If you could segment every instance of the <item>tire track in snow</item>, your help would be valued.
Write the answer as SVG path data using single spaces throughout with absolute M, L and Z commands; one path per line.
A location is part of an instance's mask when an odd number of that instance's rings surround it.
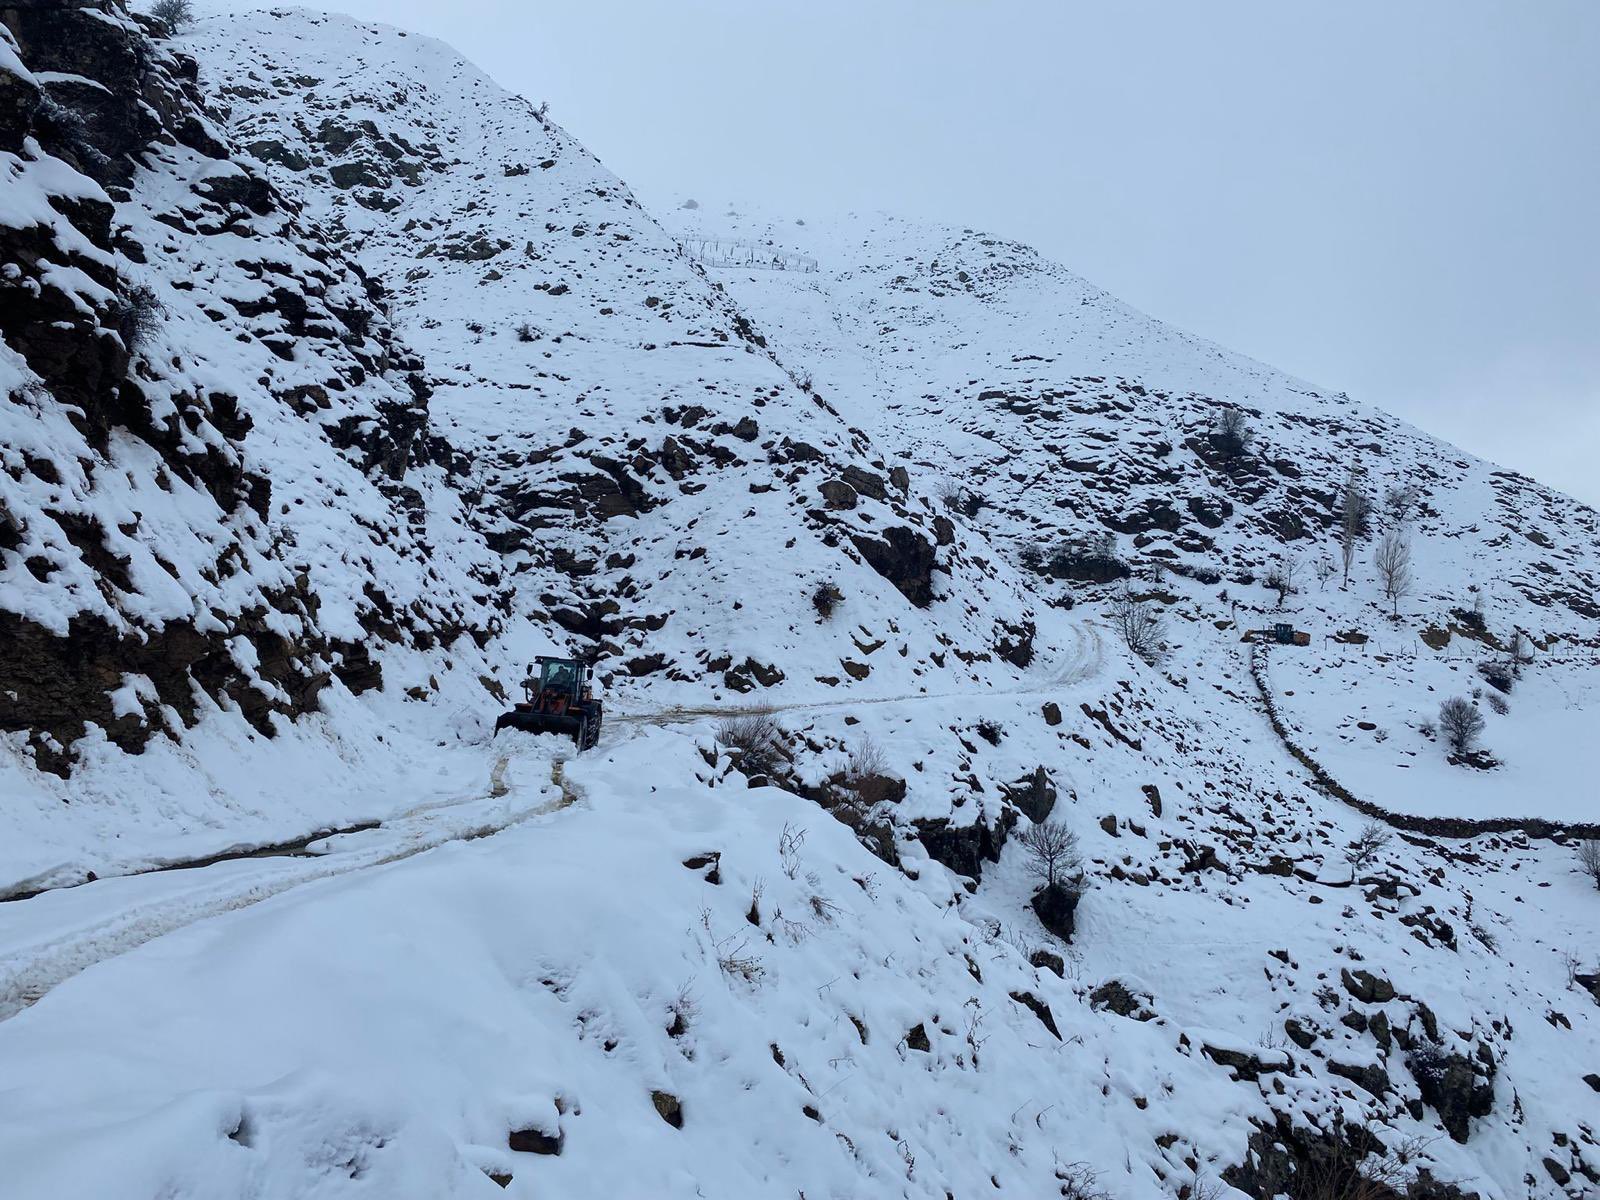
M 1099 629 L 1086 623 L 1071 626 L 1075 644 L 1044 680 L 1023 681 L 1019 687 L 996 689 L 969 688 L 935 693 L 921 692 L 881 697 L 850 696 L 829 700 L 739 705 L 675 706 L 647 713 L 619 714 L 608 719 L 620 725 L 665 726 L 688 723 L 710 717 L 735 717 L 766 713 L 805 713 L 981 696 L 1004 697 L 1047 696 L 1062 688 L 1073 686 L 1098 674 L 1104 664 L 1104 643 Z
M 489 837 L 527 821 L 569 808 L 583 799 L 581 791 L 565 781 L 562 757 L 552 761 L 551 777 L 558 790 L 556 797 L 527 809 L 512 811 L 507 806 L 490 818 L 465 824 L 446 822 L 430 829 L 427 818 L 472 802 L 425 805 L 378 828 L 398 836 L 399 843 L 314 858 L 277 858 L 260 876 L 192 889 L 126 910 L 67 937 L 56 937 L 0 958 L 0 1022 L 17 1015 L 66 980 L 103 961 L 202 920 L 252 906 L 297 887 L 398 862 L 444 845 Z M 499 756 L 491 773 L 490 799 L 503 798 L 512 791 L 504 777 L 512 755 L 508 750 Z M 129 879 L 125 876 L 108 879 L 108 883 Z M 404 825 L 409 816 L 414 827 Z

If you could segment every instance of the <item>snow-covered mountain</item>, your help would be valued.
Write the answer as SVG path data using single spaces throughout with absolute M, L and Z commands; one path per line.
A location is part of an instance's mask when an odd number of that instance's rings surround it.
M 2 1196 L 646 1196 L 1579 1197 L 1600 1188 L 1600 895 L 1576 866 L 1575 836 L 1593 836 L 1600 516 L 1373 410 L 1163 326 L 1013 242 L 883 217 L 758 216 L 711 202 L 653 216 L 572 137 L 431 39 L 296 11 L 210 17 L 176 39 L 116 1 L 35 3 L 0 8 L 0 456 L 0 1151 Z M 596 663 L 609 714 L 597 751 L 489 729 L 533 654 L 553 648 Z M 1082 882 L 1042 890 L 1024 834 L 1054 828 L 1076 837 Z M 1482 750 L 1450 753 L 1435 722 L 1452 697 L 1483 721 Z M 1405 580 L 1385 589 L 1374 562 L 1383 538 L 1410 552 Z M 1157 632 L 1140 656 L 1118 634 L 1130 618 Z M 1283 621 L 1309 644 L 1274 645 L 1252 632 Z M 767 709 L 772 744 L 728 726 Z M 1351 490 L 1375 507 L 1346 538 Z

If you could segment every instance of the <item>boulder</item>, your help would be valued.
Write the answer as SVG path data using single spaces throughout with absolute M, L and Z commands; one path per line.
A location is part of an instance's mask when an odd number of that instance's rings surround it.
M 1077 889 L 1056 884 L 1043 887 L 1032 897 L 1031 905 L 1037 917 L 1047 930 L 1070 944 L 1075 928 L 1075 913 L 1081 898 L 1081 892 Z
M 1384 1003 L 1395 998 L 1395 989 L 1389 981 L 1364 970 L 1351 971 L 1341 967 L 1341 980 L 1347 991 L 1357 999 L 1365 1003 Z
M 1003 785 L 1004 795 L 1014 804 L 1033 822 L 1038 823 L 1048 819 L 1056 804 L 1058 794 L 1045 767 L 1041 765 L 1032 772 L 1009 785 Z
M 828 510 L 846 510 L 855 508 L 858 503 L 858 495 L 855 489 L 848 483 L 838 479 L 829 479 L 818 486 Z

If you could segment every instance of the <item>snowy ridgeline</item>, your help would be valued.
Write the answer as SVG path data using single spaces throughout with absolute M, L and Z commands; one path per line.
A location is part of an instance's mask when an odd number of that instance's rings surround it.
M 1596 514 L 1392 419 L 1151 321 L 1020 245 L 881 217 L 771 221 L 712 205 L 655 219 L 568 135 L 430 39 L 299 12 L 216 16 L 169 40 L 107 0 L 71 9 L 22 5 L 0 50 L 5 252 L 25 268 L 2 281 L 0 563 L 0 896 L 0 960 L 0 1196 L 828 1196 L 1581 1197 L 1600 1185 L 1599 898 L 1558 826 L 1595 823 Z M 596 660 L 610 716 L 597 751 L 488 731 L 532 654 L 556 648 Z M 1439 705 L 1456 698 L 1476 743 L 1451 748 Z M 1305 645 L 1246 641 L 1284 621 Z

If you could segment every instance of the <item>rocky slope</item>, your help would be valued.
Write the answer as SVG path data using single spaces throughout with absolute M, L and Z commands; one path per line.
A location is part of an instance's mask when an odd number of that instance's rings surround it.
M 1562 830 L 1594 820 L 1587 740 L 1565 734 L 1594 712 L 1596 514 L 1375 412 L 1159 325 L 1016 244 L 880 218 L 775 221 L 711 205 L 654 218 L 562 129 L 428 38 L 295 12 L 215 17 L 174 42 L 105 1 L 7 6 L 0 52 L 4 381 L 0 691 L 5 891 L 42 893 L 0 908 L 0 1151 L 33 1195 L 609 1195 L 1274 1197 L 1431 1197 L 1580 1197 L 1600 1179 L 1596 902 Z M 539 739 L 489 740 L 486 726 L 531 652 L 558 646 L 597 662 L 613 720 L 601 750 L 574 761 Z M 1019 833 L 1053 819 L 1078 838 L 1082 894 L 1042 904 Z M 1414 483 L 1409 510 L 1375 512 L 1346 581 L 1315 569 L 1338 556 L 1338 496 L 1354 472 L 1370 495 Z M 1490 757 L 1452 763 L 1425 723 L 1451 694 L 1482 706 Z M 1125 586 L 1166 624 L 1161 657 L 1129 654 L 1105 614 Z M 820 264 L 807 273 L 707 264 L 694 248 L 713 236 Z M 93 882 L 92 878 L 274 840 L 295 855 Z M 1411 585 L 1382 596 L 1371 554 L 1389 530 L 1413 547 Z M 738 747 L 718 717 L 754 703 L 775 707 L 775 745 Z M 1516 632 L 1534 648 L 1501 713 L 1480 667 L 1506 666 Z M 1405 813 L 1408 831 L 1357 857 L 1366 811 Z M 1247 631 L 1283 619 L 1312 634 L 1310 646 L 1261 648 Z M 1246 414 L 1249 445 L 1218 439 L 1219 412 Z M 1263 580 L 1289 562 L 1298 576 L 1281 600 Z M 312 831 L 392 819 L 312 842 Z
M 84 735 L 138 754 L 156 731 L 176 738 L 215 705 L 235 710 L 262 735 L 311 710 L 332 681 L 355 693 L 382 683 L 379 651 L 386 643 L 445 644 L 494 631 L 500 568 L 449 482 L 459 455 L 431 428 L 422 362 L 396 337 L 384 313 L 382 288 L 330 244 L 296 201 L 238 162 L 201 107 L 195 60 L 149 38 L 119 4 L 72 6 L 38 2 L 6 8 L 4 144 L 6 184 L 0 217 L 5 272 L 0 299 L 6 415 L 0 498 L 0 637 L 0 729 L 21 733 L 38 769 L 67 775 Z

